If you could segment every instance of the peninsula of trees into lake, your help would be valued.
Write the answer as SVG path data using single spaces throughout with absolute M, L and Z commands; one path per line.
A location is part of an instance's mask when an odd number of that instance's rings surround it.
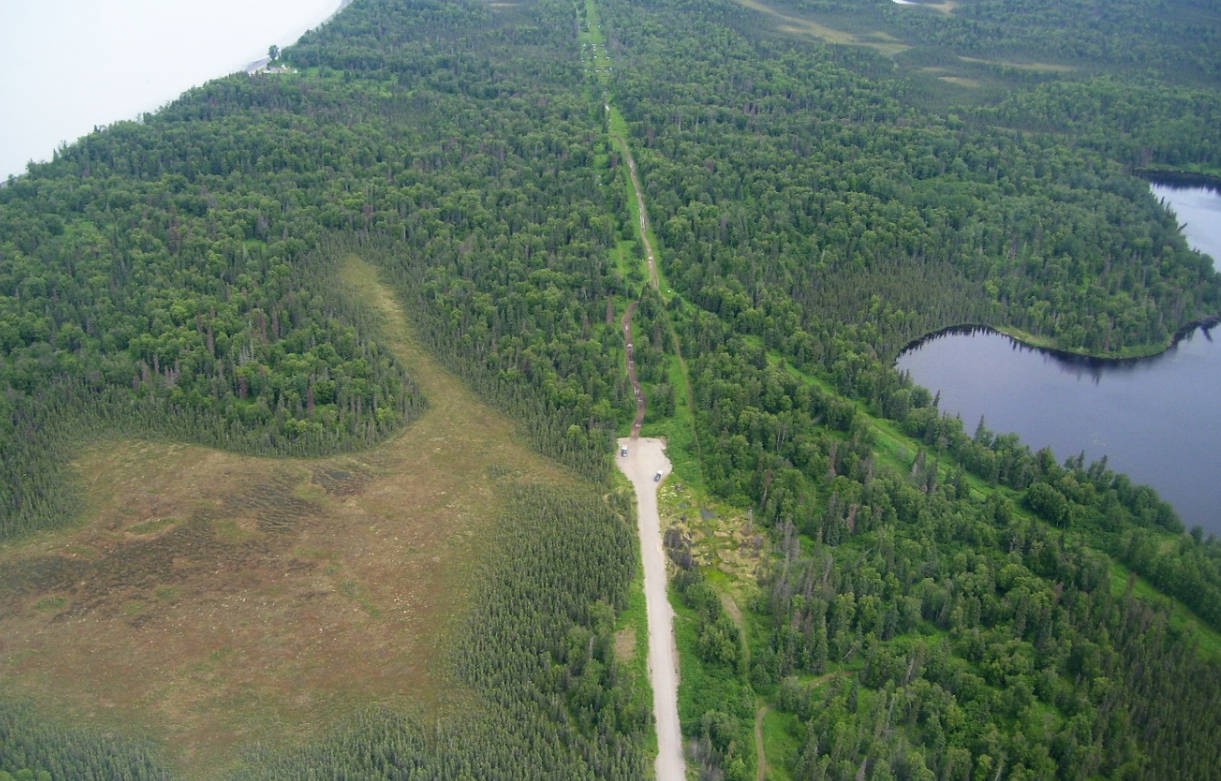
M 652 777 L 657 753 L 646 611 L 633 489 L 614 466 L 641 410 L 641 436 L 663 438 L 672 470 L 655 477 L 681 678 L 676 698 L 689 779 L 1146 779 L 1221 778 L 1221 543 L 1104 459 L 1052 453 L 941 410 L 939 397 L 894 367 L 904 346 L 953 325 L 986 326 L 1032 345 L 1105 360 L 1157 355 L 1185 328 L 1221 317 L 1221 276 L 1149 190 L 1149 179 L 1221 186 L 1221 9 L 1203 0 L 955 0 L 933 3 L 880 0 L 358 0 L 278 54 L 275 71 L 217 78 L 142 120 L 103 127 L 0 186 L 0 778 L 351 778 L 608 779 Z

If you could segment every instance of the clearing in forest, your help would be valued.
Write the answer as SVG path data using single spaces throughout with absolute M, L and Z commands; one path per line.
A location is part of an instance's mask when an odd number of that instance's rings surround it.
M 822 24 L 806 16 L 792 15 L 759 0 L 735 0 L 739 5 L 766 15 L 775 20 L 777 30 L 785 34 L 812 37 L 828 43 L 869 47 L 889 57 L 911 47 L 883 30 L 876 30 L 860 34 Z
M 1021 62 L 1009 60 L 994 60 L 964 56 L 958 56 L 959 60 L 969 63 L 1000 66 L 1038 73 L 1051 74 L 1057 74 L 1070 73 L 1077 69 L 1072 66 L 1061 64 L 1041 62 Z
M 469 600 L 472 568 L 512 481 L 572 482 L 566 472 L 523 446 L 513 423 L 482 403 L 417 344 L 401 309 L 370 265 L 353 257 L 342 268 L 343 287 L 384 314 L 381 339 L 407 368 L 430 405 L 420 418 L 391 440 L 366 451 L 317 459 L 257 458 L 189 444 L 123 439 L 99 441 L 74 461 L 89 491 L 83 524 L 0 546 L 0 689 L 81 724 L 153 737 L 186 776 L 218 775 L 255 741 L 274 744 L 311 738 L 362 706 L 377 703 L 431 713 L 455 703 L 444 652 Z

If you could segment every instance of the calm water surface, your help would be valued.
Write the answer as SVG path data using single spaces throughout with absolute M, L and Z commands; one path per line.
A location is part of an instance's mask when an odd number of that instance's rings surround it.
M 0 179 L 24 172 L 28 161 L 46 161 L 61 142 L 71 143 L 94 128 L 154 111 L 190 87 L 244 68 L 250 62 L 265 56 L 271 43 L 284 47 L 329 17 L 340 5 L 340 0 L 43 0 L 0 0 L 0 140 Z
M 1175 213 L 1190 245 L 1213 258 L 1215 268 L 1221 269 L 1221 219 L 1221 195 L 1215 190 L 1201 187 L 1179 188 L 1154 183 L 1151 188 L 1155 196 L 1168 204 Z
M 1109 466 L 1153 487 L 1175 506 L 1187 526 L 1198 525 L 1221 537 L 1221 325 L 1209 331 L 1198 329 L 1161 356 L 1130 363 L 1067 360 L 1017 343 L 1005 336 L 985 331 L 949 334 L 930 339 L 899 356 L 897 367 L 909 371 L 916 382 L 941 393 L 941 410 L 959 414 L 970 433 L 982 415 L 989 430 L 1017 433 L 1034 449 L 1049 446 L 1061 461 L 1084 450 L 1088 461 L 1107 455 Z M 1221 256 L 1221 194 L 1204 188 L 1173 188 L 1156 185 L 1153 192 L 1174 210 L 1191 245 L 1217 259 Z

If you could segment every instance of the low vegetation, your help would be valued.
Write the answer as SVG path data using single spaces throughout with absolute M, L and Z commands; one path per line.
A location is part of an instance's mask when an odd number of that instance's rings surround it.
M 520 430 L 486 406 L 416 344 L 398 306 L 365 262 L 350 257 L 341 269 L 348 295 L 367 304 L 381 342 L 412 372 L 431 406 L 406 432 L 358 454 L 311 460 L 255 458 L 191 445 L 124 439 L 96 442 L 73 462 L 89 501 L 81 528 L 44 535 L 2 549 L 0 632 L 6 689 L 88 722 L 111 712 L 174 747 L 178 766 L 196 771 L 230 762 L 254 740 L 275 744 L 316 736 L 370 702 L 431 712 L 453 698 L 448 664 L 452 631 L 439 631 L 468 608 L 472 573 L 501 510 L 519 483 L 545 482 L 562 490 L 573 479 L 517 442 Z

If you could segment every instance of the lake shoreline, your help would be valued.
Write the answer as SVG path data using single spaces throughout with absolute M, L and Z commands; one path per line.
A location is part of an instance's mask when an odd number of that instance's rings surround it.
M 306 30 L 291 43 L 286 44 L 282 49 L 286 50 L 290 49 L 307 33 L 327 25 L 356 0 L 340 0 L 338 7 L 328 16 L 313 27 Z M 270 57 L 261 57 L 246 64 L 242 70 L 248 75 L 255 75 L 266 72 L 266 68 L 270 63 Z
M 949 334 L 968 335 L 985 331 L 1002 335 L 1025 347 L 1042 351 L 1065 362 L 1097 367 L 1132 365 L 1161 356 L 1172 350 L 1184 339 L 1199 330 L 1209 331 L 1221 321 L 1221 312 L 1184 322 L 1165 342 L 1141 345 L 1122 350 L 1118 355 L 1070 349 L 1056 344 L 1052 339 L 1028 332 L 1016 327 L 975 322 L 955 323 L 926 333 L 906 343 L 896 354 L 895 361 L 907 353 L 936 338 Z M 1155 169 L 1130 169 L 1131 174 L 1146 179 L 1152 188 L 1191 189 L 1201 188 L 1221 195 L 1221 177 L 1201 173 Z M 1208 254 L 1204 247 L 1194 245 L 1189 238 L 1188 244 L 1197 251 Z M 1155 197 L 1161 196 L 1153 189 Z M 1221 258 L 1214 258 L 1215 265 Z
M 1171 169 L 1143 168 L 1134 168 L 1129 172 L 1134 176 L 1141 178 L 1152 184 L 1173 187 L 1202 187 L 1214 190 L 1221 194 L 1221 175 Z
M 929 332 L 907 343 L 899 350 L 896 359 L 936 338 L 947 335 L 968 335 L 984 332 L 1002 335 L 1027 348 L 1040 351 L 1067 362 L 1090 366 L 1115 366 L 1130 365 L 1157 358 L 1172 350 L 1183 340 L 1198 330 L 1209 331 L 1221 322 L 1221 314 L 1191 321 L 1180 327 L 1164 345 L 1150 345 L 1147 350 L 1140 348 L 1128 355 L 1103 355 L 1085 352 L 1078 352 L 1055 346 L 1037 336 L 1013 327 L 992 325 L 985 323 L 960 323 L 947 326 Z
M 1161 499 L 1170 503 L 1186 527 L 1196 526 L 1221 536 L 1221 484 L 1216 479 L 1216 432 L 1221 429 L 1221 411 L 1215 392 L 1221 381 L 1221 317 L 1215 315 L 1186 321 L 1164 344 L 1145 348 L 1143 356 L 1098 356 L 1060 349 L 1018 330 L 981 323 L 961 323 L 934 331 L 908 343 L 893 364 L 916 384 L 940 393 L 940 410 L 970 422 L 984 417 L 990 430 L 1016 434 L 1033 449 L 1047 447 L 1060 458 L 1086 452 L 1095 460 L 1106 454 L 1109 467 L 1137 484 L 1149 485 Z M 1196 185 L 1189 188 L 1152 185 L 1175 216 L 1190 246 L 1216 260 L 1221 254 L 1221 190 Z
M 0 130 L 0 183 L 30 174 L 30 166 L 52 163 L 59 148 L 74 146 L 100 128 L 127 121 L 138 122 L 176 102 L 189 89 L 244 71 L 274 44 L 287 51 L 304 35 L 330 23 L 351 4 L 351 0 L 263 0 L 255 4 L 221 0 L 206 4 L 155 4 L 126 0 L 70 11 L 75 0 L 51 0 L 41 4 L 24 4 L 22 13 L 8 14 L 0 62 L 9 77 L 0 80 L 0 97 L 13 116 Z M 65 52 L 65 56 L 47 57 L 47 51 Z

